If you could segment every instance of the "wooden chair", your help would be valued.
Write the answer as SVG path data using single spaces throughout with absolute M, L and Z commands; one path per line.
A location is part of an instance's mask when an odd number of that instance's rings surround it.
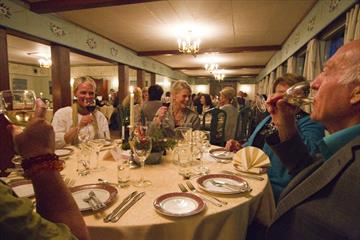
M 218 108 L 213 108 L 202 114 L 204 115 L 203 116 L 202 123 L 202 130 L 211 132 L 210 133 L 210 143 L 214 145 L 223 146 L 225 146 L 225 126 L 227 117 L 225 111 Z
M 235 136 L 235 140 L 239 141 L 240 142 L 244 142 L 247 140 L 251 133 L 253 129 L 252 128 L 252 122 L 253 112 L 251 108 L 249 107 L 245 107 L 240 110 L 238 116 L 236 130 Z

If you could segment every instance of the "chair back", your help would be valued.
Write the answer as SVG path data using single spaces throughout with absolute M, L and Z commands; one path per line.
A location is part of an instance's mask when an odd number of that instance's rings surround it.
M 14 165 L 11 161 L 11 160 L 15 153 L 14 148 L 14 146 L 12 138 L 10 131 L 7 130 L 7 126 L 9 123 L 8 121 L 3 114 L 0 114 L 0 144 L 0 153 L 1 151 L 0 158 L 0 177 L 4 177 L 10 174 L 5 172 L 6 168 L 10 168 L 14 167 Z
M 213 108 L 202 114 L 204 115 L 203 116 L 202 123 L 202 130 L 206 131 L 210 131 L 210 142 L 212 145 L 225 146 L 225 127 L 227 116 L 225 111 L 218 108 Z
M 252 110 L 250 107 L 244 107 L 239 111 L 236 128 L 235 139 L 235 140 L 240 141 L 246 141 L 250 135 L 253 129 L 252 124 L 253 111 Z

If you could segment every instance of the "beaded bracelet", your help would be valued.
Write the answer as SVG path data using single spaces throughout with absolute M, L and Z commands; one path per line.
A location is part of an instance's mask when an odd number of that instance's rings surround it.
M 60 160 L 58 156 L 54 154 L 45 154 L 47 155 L 43 155 L 26 159 L 23 160 L 22 165 L 22 166 L 24 170 L 24 174 L 26 177 L 30 177 L 32 175 L 37 172 L 45 170 L 51 170 L 62 171 L 64 168 L 65 163 L 64 160 Z

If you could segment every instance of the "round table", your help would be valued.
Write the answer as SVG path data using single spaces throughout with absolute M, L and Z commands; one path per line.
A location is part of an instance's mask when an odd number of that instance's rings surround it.
M 117 239 L 170 239 L 174 240 L 193 239 L 245 239 L 248 225 L 255 219 L 266 225 L 270 223 L 275 211 L 273 196 L 266 173 L 261 176 L 266 179 L 263 181 L 246 179 L 252 188 L 252 192 L 245 194 L 223 195 L 213 195 L 229 203 L 222 207 L 207 204 L 205 211 L 193 216 L 179 218 L 173 217 L 168 217 L 158 214 L 153 207 L 154 200 L 161 195 L 172 192 L 179 192 L 178 183 L 186 183 L 177 172 L 176 166 L 171 163 L 171 153 L 163 158 L 162 163 L 157 165 L 145 165 L 144 178 L 152 180 L 152 185 L 145 188 L 138 188 L 131 186 L 124 188 L 118 188 L 117 198 L 111 206 L 97 213 L 84 213 L 84 218 L 93 239 L 104 239 L 108 240 Z M 115 183 L 117 179 L 117 165 L 107 150 L 102 152 L 100 156 L 99 167 L 103 169 L 92 173 L 86 176 L 78 176 L 76 172 L 77 159 L 80 151 L 76 149 L 66 162 L 66 167 L 62 173 L 68 178 L 76 180 L 75 186 L 85 184 L 98 183 L 98 178 L 105 179 L 111 183 Z M 132 207 L 115 223 L 104 223 L 103 218 L 108 214 L 120 203 L 122 199 L 134 190 L 147 192 L 145 196 Z M 218 173 L 222 170 L 234 170 L 231 164 L 216 163 L 208 155 L 204 154 L 206 164 L 212 173 Z M 133 180 L 138 180 L 141 169 L 133 169 L 130 175 Z M 197 187 L 196 178 L 190 181 Z

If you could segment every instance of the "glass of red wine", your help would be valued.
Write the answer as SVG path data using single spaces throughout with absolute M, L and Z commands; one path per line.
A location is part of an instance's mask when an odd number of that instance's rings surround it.
M 85 100 L 85 104 L 86 104 L 85 106 L 87 110 L 89 113 L 93 113 L 96 109 L 96 100 L 94 99 L 88 99 L 90 100 Z
M 170 105 L 170 97 L 165 97 L 162 102 L 162 106 L 167 107 L 167 109 Z

